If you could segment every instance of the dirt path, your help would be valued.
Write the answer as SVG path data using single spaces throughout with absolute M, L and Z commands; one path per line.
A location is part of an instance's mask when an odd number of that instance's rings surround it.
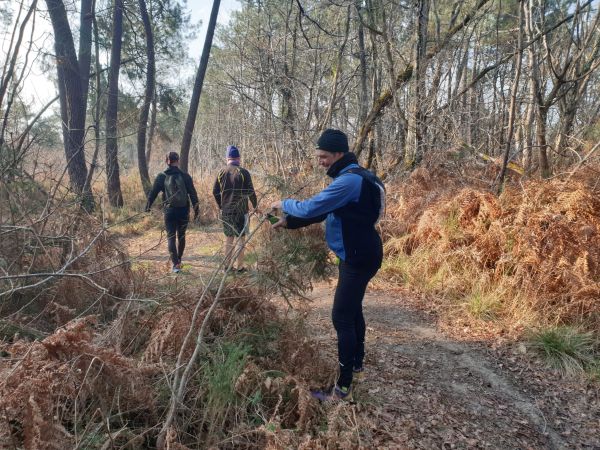
M 542 387 L 534 381 L 527 381 L 527 367 L 518 368 L 521 376 L 514 375 L 515 367 L 508 368 L 502 355 L 493 354 L 487 345 L 452 340 L 441 333 L 427 316 L 404 305 L 401 296 L 380 292 L 366 294 L 364 308 L 367 325 L 367 378 L 354 389 L 358 410 L 364 426 L 361 431 L 363 440 L 381 448 L 480 448 L 525 449 L 600 448 L 600 438 L 590 427 L 600 430 L 600 411 L 597 392 L 594 400 L 585 396 L 590 393 L 574 391 L 565 380 L 553 385 L 544 380 Z M 330 357 L 335 358 L 335 335 L 329 318 L 334 286 L 320 285 L 313 293 L 313 308 L 308 320 Z M 562 411 L 544 412 L 549 406 L 546 397 L 567 392 L 571 394 L 568 403 L 584 402 L 578 417 L 570 417 L 571 406 L 564 403 Z M 556 418 L 559 412 L 572 422 L 565 426 L 565 421 Z M 585 432 L 574 433 L 576 421 Z
M 366 379 L 355 387 L 355 406 L 362 445 L 366 448 L 439 448 L 556 449 L 571 448 L 600 449 L 600 396 L 597 385 L 578 380 L 563 380 L 523 357 L 515 358 L 507 347 L 493 350 L 488 342 L 466 342 L 448 337 L 437 329 L 434 319 L 405 301 L 408 294 L 398 291 L 371 291 L 366 294 L 364 308 L 367 325 Z M 189 282 L 196 276 L 202 276 L 217 267 L 222 239 L 219 230 L 213 227 L 189 232 L 184 263 Z M 312 301 L 307 325 L 328 357 L 336 361 L 335 334 L 329 318 L 334 286 L 321 283 L 311 294 Z M 163 273 L 169 269 L 166 245 L 159 230 L 152 229 L 137 237 L 127 239 L 127 247 L 132 256 L 141 255 L 136 262 L 150 265 Z

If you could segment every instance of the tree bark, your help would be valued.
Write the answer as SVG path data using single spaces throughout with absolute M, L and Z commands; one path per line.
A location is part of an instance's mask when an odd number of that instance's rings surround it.
M 152 154 L 153 143 L 156 127 L 157 107 L 156 90 L 155 88 L 153 95 L 152 102 L 152 106 L 150 114 L 150 123 L 148 136 L 147 141 L 146 160 L 149 168 L 150 167 Z
M 509 160 L 512 138 L 513 140 L 515 115 L 517 99 L 517 94 L 522 64 L 522 57 L 523 51 L 522 47 L 523 33 L 523 3 L 519 1 L 519 31 L 517 43 L 517 47 L 519 50 L 516 57 L 514 75 L 511 90 L 511 94 L 508 119 L 507 134 L 501 171 L 499 175 L 497 192 L 499 195 L 502 191 L 504 180 Z
M 375 101 L 369 113 L 360 128 L 353 149 L 357 156 L 361 154 L 363 145 L 371 129 L 378 119 L 382 114 L 384 109 L 388 106 L 393 99 L 393 94 L 391 89 L 389 90 L 385 90 Z M 411 78 L 413 70 L 413 66 L 409 64 L 405 68 L 398 76 L 396 80 L 396 84 L 393 88 L 394 92 L 396 90 Z
M 384 44 L 386 67 L 388 74 L 390 86 L 394 85 L 397 79 L 396 70 L 393 57 L 392 46 L 392 39 L 390 36 L 389 24 L 385 12 L 385 5 L 383 1 L 380 1 L 377 7 L 380 11 L 380 16 L 382 35 L 384 40 Z M 399 134 L 398 156 L 395 160 L 403 159 L 405 155 L 405 151 L 408 126 L 408 120 L 400 102 L 400 99 L 396 92 L 393 92 L 393 102 L 396 115 L 396 120 Z M 375 150 L 377 138 L 382 136 L 380 126 L 376 133 L 370 133 L 369 142 L 369 155 Z M 376 76 L 374 73 L 374 80 L 372 94 L 373 98 L 378 91 L 379 93 L 382 76 Z M 376 43 L 374 34 L 372 32 L 372 46 L 375 47 Z M 367 161 L 372 160 L 373 157 L 369 156 Z M 372 13 L 370 16 L 371 20 L 374 16 Z M 375 69 L 375 59 L 373 63 Z
M 542 178 L 547 178 L 551 176 L 551 171 L 547 151 L 548 146 L 546 137 L 547 115 L 547 109 L 542 105 L 536 105 L 536 127 L 537 143 L 539 147 L 538 161 L 541 172 Z
M 123 198 L 120 185 L 120 179 L 118 157 L 117 121 L 118 111 L 118 86 L 121 56 L 122 33 L 123 4 L 122 0 L 114 0 L 113 15 L 113 23 L 111 53 L 110 62 L 108 92 L 106 116 L 106 160 L 107 186 L 109 201 L 112 207 L 123 207 Z
M 54 32 L 58 84 L 64 146 L 67 166 L 71 187 L 78 194 L 83 194 L 87 175 L 87 168 L 85 160 L 84 143 L 86 108 L 78 59 L 75 50 L 73 38 L 65 8 L 62 0 L 46 0 L 47 5 Z
M 416 42 L 415 50 L 413 59 L 415 68 L 412 79 L 413 84 L 412 89 L 411 112 L 409 115 L 408 134 L 406 142 L 407 147 L 405 163 L 407 167 L 414 167 L 419 164 L 423 156 L 424 151 L 423 146 L 424 126 L 425 120 L 423 104 L 425 96 L 426 60 L 428 28 L 430 4 L 430 0 L 419 0 L 417 13 Z
M 292 19 L 292 14 L 296 9 L 292 1 L 290 2 L 285 19 L 285 34 L 284 49 L 282 57 L 283 61 L 282 65 L 283 72 L 282 76 L 277 77 L 278 81 L 278 86 L 281 98 L 281 119 L 283 127 L 283 141 L 289 144 L 290 150 L 289 158 L 293 165 L 299 161 L 299 149 L 298 140 L 296 132 L 297 125 L 297 117 L 294 93 L 294 88 L 293 81 L 295 76 L 297 48 L 297 21 Z M 291 36 L 291 60 L 288 64 L 288 40 L 287 36 Z M 293 22 L 293 30 L 288 26 Z
M 154 40 L 152 26 L 148 13 L 145 0 L 138 0 L 142 20 L 144 27 L 146 42 L 147 63 L 146 72 L 146 80 L 144 101 L 140 110 L 137 135 L 137 146 L 138 166 L 142 185 L 145 193 L 151 189 L 151 183 L 148 170 L 148 162 L 146 158 L 146 134 L 149 112 L 155 89 L 155 63 Z
M 82 100 L 87 110 L 87 103 L 89 88 L 91 57 L 92 28 L 95 11 L 95 0 L 81 0 L 80 23 L 80 30 L 79 51 L 78 55 L 79 61 L 79 69 L 81 78 Z
M 213 4 L 211 14 L 208 25 L 207 32 L 202 54 L 195 79 L 193 92 L 184 130 L 180 153 L 180 167 L 184 172 L 188 172 L 188 163 L 190 147 L 202 90 L 205 75 L 207 67 L 211 48 L 220 4 L 220 0 L 213 0 Z
M 94 12 L 93 21 L 94 42 L 95 48 L 95 78 L 96 100 L 94 107 L 93 117 L 94 123 L 94 150 L 90 166 L 87 177 L 84 192 L 91 192 L 91 188 L 93 177 L 97 164 L 100 147 L 100 110 L 102 94 L 101 81 L 101 70 L 99 52 L 99 33 L 97 21 Z
M 359 108 L 358 119 L 358 124 L 363 123 L 366 117 L 368 106 L 368 95 L 367 72 L 366 52 L 365 47 L 364 28 L 360 14 L 362 0 L 358 0 L 355 2 L 355 6 L 358 17 L 358 28 L 357 32 L 358 36 L 359 60 L 360 67 L 359 71 L 360 75 Z
M 536 136 L 538 148 L 538 162 L 542 177 L 545 178 L 549 177 L 551 173 L 547 152 L 546 130 L 547 118 L 547 111 L 541 79 L 540 70 L 536 53 L 534 47 L 528 47 L 529 59 L 531 63 L 531 78 L 533 98 L 536 122 Z M 526 13 L 526 28 L 529 40 L 532 40 L 533 32 L 533 10 L 532 0 L 529 0 Z
M 525 173 L 529 173 L 532 168 L 533 142 L 533 133 L 535 116 L 534 111 L 534 106 L 529 102 L 527 106 L 525 117 L 524 138 L 524 145 L 522 162 Z M 531 79 L 529 82 L 529 93 L 532 99 L 534 96 L 534 86 Z M 532 64 L 530 60 L 528 64 Z

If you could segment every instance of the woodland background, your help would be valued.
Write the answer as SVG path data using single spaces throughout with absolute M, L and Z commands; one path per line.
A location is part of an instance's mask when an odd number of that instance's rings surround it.
M 420 308 L 433 310 L 448 332 L 469 328 L 468 334 L 484 341 L 499 338 L 524 344 L 537 363 L 596 387 L 600 369 L 600 97 L 600 3 L 590 0 L 478 0 L 474 1 L 296 0 L 241 1 L 227 24 L 215 25 L 221 2 L 213 0 L 203 55 L 189 55 L 187 44 L 199 30 L 190 17 L 191 5 L 173 0 L 35 0 L 0 2 L 0 314 L 1 356 L 0 445 L 15 448 L 88 448 L 205 446 L 306 447 L 358 445 L 332 417 L 311 402 L 308 388 L 320 380 L 312 367 L 334 370 L 329 360 L 299 360 L 296 344 L 307 354 L 319 354 L 298 310 L 308 307 L 298 298 L 332 271 L 319 226 L 300 232 L 294 240 L 271 233 L 258 213 L 248 259 L 254 274 L 243 279 L 225 276 L 218 250 L 218 213 L 209 192 L 229 144 L 237 145 L 256 182 L 262 208 L 284 195 L 306 197 L 327 183 L 312 155 L 316 138 L 326 127 L 344 130 L 360 162 L 385 180 L 388 196 L 387 216 L 380 224 L 387 258 L 373 288 L 385 290 L 404 289 L 421 296 Z M 160 216 L 143 215 L 144 197 L 168 150 L 181 152 L 183 168 L 193 174 L 201 199 L 202 220 L 189 233 L 203 237 L 213 265 L 185 282 L 165 276 L 142 255 L 161 245 Z M 29 94 L 39 69 L 54 88 L 42 103 Z

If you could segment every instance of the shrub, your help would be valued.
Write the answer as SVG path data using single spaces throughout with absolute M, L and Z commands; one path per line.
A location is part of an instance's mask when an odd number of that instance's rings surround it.
M 583 327 L 592 331 L 600 329 L 600 286 L 600 203 L 596 179 L 584 173 L 565 182 L 557 178 L 543 181 L 528 181 L 518 187 L 508 187 L 499 198 L 477 186 L 463 187 L 456 176 L 419 169 L 404 183 L 388 190 L 395 195 L 388 209 L 388 216 L 382 227 L 387 260 L 383 271 L 402 283 L 436 295 L 451 302 L 462 299 L 471 315 L 478 319 L 505 318 L 510 321 L 534 323 L 527 316 L 544 324 L 563 323 Z
M 596 350 L 597 342 L 591 332 L 585 332 L 574 327 L 566 326 L 560 326 L 539 331 L 532 336 L 531 343 L 532 347 L 540 353 L 546 363 L 551 367 L 565 374 L 570 375 L 581 373 L 588 369 L 597 370 Z

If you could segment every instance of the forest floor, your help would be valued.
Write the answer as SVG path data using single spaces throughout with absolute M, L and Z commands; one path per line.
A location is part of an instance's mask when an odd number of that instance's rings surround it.
M 364 312 L 367 324 L 365 380 L 355 385 L 353 411 L 362 448 L 449 448 L 555 449 L 570 448 L 600 449 L 600 389 L 598 384 L 577 378 L 564 378 L 544 368 L 523 343 L 498 340 L 476 340 L 464 330 L 450 330 L 439 325 L 437 316 L 426 308 L 416 294 L 397 287 L 387 287 L 381 277 L 374 287 L 369 289 L 364 300 Z M 188 231 L 183 274 L 166 276 L 189 283 L 202 278 L 217 266 L 222 236 L 219 226 L 192 228 Z M 329 317 L 335 282 L 334 278 L 330 283 L 319 283 L 308 296 L 311 301 L 306 322 L 312 338 L 319 342 L 319 349 L 332 360 L 336 360 L 335 333 Z M 154 228 L 136 236 L 124 236 L 129 253 L 141 264 L 150 265 L 155 273 L 168 273 L 169 266 L 164 238 L 159 229 Z

